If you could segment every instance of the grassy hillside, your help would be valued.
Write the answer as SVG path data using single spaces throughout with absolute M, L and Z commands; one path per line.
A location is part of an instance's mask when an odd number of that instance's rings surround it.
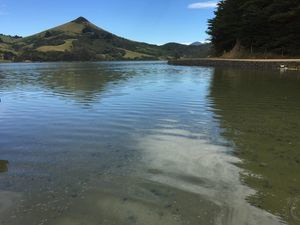
M 12 36 L 0 34 L 0 60 L 9 60 L 16 55 L 17 55 L 17 52 L 13 49 L 12 44 L 13 43 L 22 37 L 16 36 Z
M 168 44 L 161 46 L 153 45 L 129 40 L 115 35 L 98 27 L 81 16 L 75 20 L 62 25 L 25 38 L 16 38 L 5 36 L 5 42 L 0 44 L 4 50 L 11 53 L 5 57 L 13 61 L 67 61 L 106 60 L 128 60 L 165 59 L 183 57 L 200 57 L 207 56 L 210 49 L 209 45 L 195 46 L 189 46 L 173 43 Z M 2 50 L 0 49 L 0 55 Z

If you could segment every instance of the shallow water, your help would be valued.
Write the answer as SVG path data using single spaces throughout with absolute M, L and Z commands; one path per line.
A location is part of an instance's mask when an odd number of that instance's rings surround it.
M 0 64 L 0 224 L 9 225 L 29 224 L 70 225 L 84 224 L 93 225 L 160 224 L 164 225 L 189 224 L 300 224 L 300 73 L 245 71 L 196 67 L 182 67 L 170 66 L 162 62 L 110 62 L 104 63 L 52 63 L 30 64 Z

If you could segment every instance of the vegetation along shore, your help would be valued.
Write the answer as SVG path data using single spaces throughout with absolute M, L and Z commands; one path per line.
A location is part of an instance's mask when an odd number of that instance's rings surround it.
M 300 59 L 234 59 L 212 58 L 203 58 L 201 59 L 190 59 L 170 60 L 169 63 L 170 65 L 193 66 L 224 66 L 231 67 L 246 68 L 269 69 L 294 70 L 300 70 Z
M 262 0 L 258 1 L 252 0 L 224 0 L 219 2 L 213 19 L 209 20 L 209 25 L 207 33 L 210 35 L 213 55 L 214 58 L 188 59 L 170 60 L 169 64 L 177 65 L 200 66 L 226 66 L 244 68 L 248 68 L 294 70 L 300 69 L 300 52 L 300 5 L 298 1 L 289 0 L 283 1 L 274 1 Z

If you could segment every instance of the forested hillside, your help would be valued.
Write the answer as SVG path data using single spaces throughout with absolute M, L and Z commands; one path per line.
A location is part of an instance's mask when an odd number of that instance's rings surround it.
M 211 40 L 218 55 L 222 55 L 226 52 L 230 51 L 236 46 L 235 50 L 240 49 L 245 53 L 249 55 L 261 55 L 300 56 L 300 0 L 222 0 L 219 4 L 213 19 L 209 20 L 209 25 L 208 32 L 211 36 Z

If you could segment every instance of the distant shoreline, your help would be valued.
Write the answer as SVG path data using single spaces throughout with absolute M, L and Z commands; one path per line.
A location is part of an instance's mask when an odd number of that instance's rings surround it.
M 39 63 L 90 63 L 107 62 L 169 62 L 168 59 L 163 59 L 141 60 L 126 59 L 123 59 L 119 60 L 94 60 L 88 61 L 90 60 L 84 61 L 86 60 L 78 61 L 1 61 L 0 59 L 0 65 L 3 64 L 22 64 Z
M 79 61 L 81 60 L 67 61 L 27 61 L 1 61 L 0 59 L 0 64 L 18 63 L 70 63 L 90 62 L 126 62 L 143 62 L 141 61 L 149 62 L 153 61 L 162 62 L 168 62 L 168 59 L 120 59 L 116 60 L 85 60 Z
M 168 64 L 172 65 L 187 66 L 221 66 L 232 67 L 245 68 L 268 69 L 273 69 L 296 70 L 300 70 L 300 59 L 234 59 L 212 58 L 200 58 L 198 59 L 186 59 L 170 60 L 169 59 Z

